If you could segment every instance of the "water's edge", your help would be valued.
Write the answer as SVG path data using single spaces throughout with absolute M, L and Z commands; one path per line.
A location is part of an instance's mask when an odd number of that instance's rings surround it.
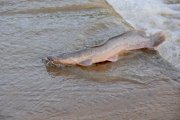
M 159 46 L 157 49 L 163 58 L 165 59 L 173 65 L 178 69 L 180 69 L 180 47 L 179 42 L 180 44 L 180 39 L 179 20 L 180 22 L 178 4 L 179 6 L 180 1 L 174 1 L 172 4 L 172 1 L 164 0 L 165 1 L 157 0 L 149 0 L 145 1 L 141 0 L 137 1 L 133 0 L 124 1 L 112 0 L 106 0 L 107 3 L 121 16 L 132 26 L 136 29 L 140 29 L 145 31 L 150 34 L 152 34 L 155 32 L 160 31 L 164 31 L 166 34 L 166 42 Z

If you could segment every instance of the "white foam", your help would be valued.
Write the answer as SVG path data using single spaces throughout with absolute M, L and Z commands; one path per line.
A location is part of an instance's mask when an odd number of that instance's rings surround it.
M 167 41 L 158 48 L 158 50 L 162 56 L 176 67 L 180 69 L 180 21 L 180 17 L 179 4 L 166 4 L 165 1 L 161 0 L 107 0 L 110 5 L 112 5 L 115 10 L 129 23 L 136 29 L 140 29 L 145 31 L 150 34 L 154 33 L 158 31 L 164 31 L 167 35 Z

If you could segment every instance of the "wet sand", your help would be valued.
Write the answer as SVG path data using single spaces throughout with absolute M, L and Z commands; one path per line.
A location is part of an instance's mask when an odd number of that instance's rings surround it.
M 2 0 L 0 3 L 0 52 L 1 56 L 0 63 L 0 120 L 91 120 L 146 120 L 180 120 L 180 71 L 174 67 L 160 56 L 157 51 L 145 50 L 130 51 L 129 53 L 123 55 L 119 61 L 114 63 L 107 62 L 95 65 L 87 68 L 76 66 L 63 67 L 45 66 L 41 59 L 49 55 L 56 54 L 82 49 L 99 44 L 104 41 L 113 36 L 120 34 L 133 28 L 104 1 L 100 0 L 91 1 L 93 0 L 62 1 L 36 0 Z

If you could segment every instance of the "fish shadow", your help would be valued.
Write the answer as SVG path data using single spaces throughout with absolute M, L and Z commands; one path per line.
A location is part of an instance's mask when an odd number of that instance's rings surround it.
M 119 57 L 121 58 L 116 62 L 104 62 L 96 64 L 93 65 L 88 67 L 76 66 L 62 66 L 58 67 L 51 65 L 47 65 L 46 68 L 47 72 L 53 77 L 63 77 L 75 79 L 84 79 L 93 81 L 98 82 L 120 82 L 138 84 L 146 84 L 151 82 L 155 80 L 161 80 L 165 81 L 169 80 L 169 77 L 166 77 L 167 73 L 170 74 L 174 73 L 175 68 L 162 58 L 157 51 L 153 50 L 145 49 L 140 49 L 142 50 L 137 50 L 131 51 Z

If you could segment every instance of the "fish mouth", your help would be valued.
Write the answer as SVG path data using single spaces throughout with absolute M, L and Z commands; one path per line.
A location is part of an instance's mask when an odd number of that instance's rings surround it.
M 54 58 L 50 56 L 47 57 L 41 60 L 48 66 L 51 65 L 54 65 Z
M 53 62 L 53 57 L 49 57 L 51 56 L 43 58 L 42 57 L 42 62 L 47 66 L 55 64 Z
M 49 56 L 48 55 L 47 60 L 52 61 L 54 61 L 53 57 Z
M 61 59 L 56 57 L 48 56 L 47 59 L 49 62 L 50 63 L 55 65 L 56 64 L 61 64 Z

